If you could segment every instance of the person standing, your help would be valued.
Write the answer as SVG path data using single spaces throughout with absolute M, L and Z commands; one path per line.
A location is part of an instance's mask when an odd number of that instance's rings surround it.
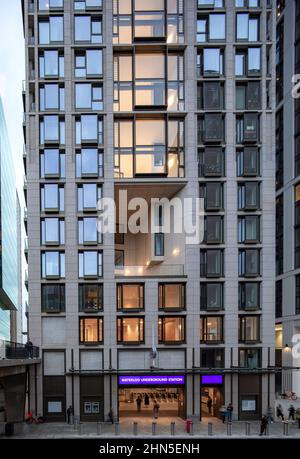
M 111 424 L 114 424 L 114 412 L 112 408 L 110 408 L 110 410 L 108 414 L 109 422 L 110 420 Z
M 144 397 L 144 403 L 146 408 L 150 407 L 149 406 L 149 395 L 146 393 Z
M 295 409 L 293 405 L 290 405 L 289 410 L 288 408 L 289 415 L 288 420 L 290 420 L 294 421 L 295 419 Z
M 71 416 L 75 415 L 74 414 L 73 407 L 70 405 L 67 410 L 67 421 L 69 425 L 71 422 Z
M 233 406 L 231 402 L 230 402 L 227 407 L 227 418 L 228 422 L 232 422 L 232 420 Z
M 223 423 L 225 423 L 227 412 L 225 405 L 222 405 L 219 411 L 221 416 L 222 422 Z
M 268 417 L 265 415 L 264 415 L 261 420 L 260 431 L 260 435 L 261 437 L 264 433 L 266 436 L 266 431 L 268 424 Z
M 210 395 L 208 395 L 207 404 L 208 411 L 211 416 L 212 406 L 212 399 Z
M 136 400 L 137 407 L 137 411 L 140 412 L 141 410 L 141 408 L 142 400 L 140 396 L 138 396 L 138 398 Z
M 160 406 L 157 402 L 158 401 L 154 400 L 153 413 L 154 418 L 157 419 L 158 417 Z
M 283 422 L 284 420 L 284 416 L 281 404 L 280 404 L 277 406 L 276 413 L 277 418 L 281 418 Z

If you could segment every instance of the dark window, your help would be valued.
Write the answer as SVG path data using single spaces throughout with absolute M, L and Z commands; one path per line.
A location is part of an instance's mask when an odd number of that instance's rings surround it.
M 242 150 L 237 150 L 237 176 L 242 177 L 242 176 L 247 177 L 252 177 L 260 175 L 259 160 L 259 151 L 257 147 L 246 147 Z
M 206 211 L 217 211 L 223 209 L 223 184 L 219 182 L 208 182 L 205 184 L 200 184 L 199 197 L 204 199 L 204 205 Z
M 115 250 L 115 267 L 118 268 L 123 268 L 125 264 L 125 257 L 124 250 Z
M 260 309 L 260 283 L 256 282 L 239 282 L 239 309 L 244 310 L 255 310 Z
M 79 312 L 97 312 L 103 309 L 103 284 L 80 284 L 79 287 Z
M 225 167 L 224 162 L 224 150 L 220 147 L 207 147 L 204 149 L 199 149 L 198 152 L 199 177 L 220 177 L 224 175 L 224 171 Z
M 246 215 L 248 216 L 238 217 L 238 243 L 250 244 L 257 243 L 260 241 L 260 217 L 255 215 Z
M 295 259 L 295 269 L 299 268 L 300 266 L 300 184 L 295 187 L 295 220 L 294 227 Z
M 295 314 L 299 315 L 300 313 L 300 275 L 296 275 L 295 278 L 296 290 L 295 294 L 296 293 L 295 305 L 296 307 Z
M 158 305 L 159 309 L 169 310 L 178 309 L 185 309 L 185 284 L 181 283 L 166 283 L 162 284 L 159 284 L 158 288 L 159 290 L 159 303 Z
M 259 115 L 255 113 L 246 113 L 242 116 L 236 116 L 236 140 L 237 144 L 245 143 L 250 142 L 255 142 L 259 141 Z
M 132 310 L 139 310 L 144 309 L 144 284 L 117 284 L 117 310 L 128 310 L 129 312 Z
M 279 281 L 276 281 L 275 303 L 275 317 L 277 318 L 281 318 L 282 316 L 282 280 L 277 280 Z M 297 281 L 296 283 L 296 310 L 297 308 Z M 297 275 L 296 278 L 297 280 Z
M 261 110 L 261 97 L 260 82 L 249 82 L 246 84 L 236 84 L 236 110 Z
M 103 318 L 85 318 L 79 317 L 80 329 L 80 344 L 98 344 L 103 343 Z
M 200 283 L 200 310 L 223 310 L 223 283 Z
M 201 356 L 200 364 L 202 368 L 224 368 L 224 349 L 202 349 L 200 350 Z
M 283 261 L 284 241 L 283 218 L 284 214 L 283 195 L 281 195 L 276 198 L 276 274 L 279 275 L 283 273 Z M 300 218 L 298 223 L 300 224 Z
M 252 348 L 250 349 L 239 349 L 239 367 L 244 368 L 253 369 L 262 367 L 261 366 L 261 349 L 256 349 Z
M 222 114 L 215 114 L 207 113 L 202 117 L 198 117 L 198 144 L 214 142 L 217 143 L 221 143 L 224 138 L 224 118 Z
M 238 184 L 238 210 L 258 210 L 260 207 L 260 191 L 259 182 L 247 182 Z
M 219 216 L 206 216 L 204 222 L 204 242 L 207 244 L 221 244 L 223 241 L 223 217 Z
M 140 344 L 144 342 L 144 318 L 140 317 L 118 317 L 117 320 L 117 339 L 118 343 L 127 344 Z
M 260 253 L 259 249 L 247 249 L 243 250 L 239 250 L 239 276 L 246 277 L 255 277 L 260 276 Z
M 284 19 L 276 26 L 276 100 L 277 106 L 283 98 L 284 94 Z
M 215 249 L 210 249 L 208 250 L 200 250 L 200 273 L 201 277 L 223 277 L 223 251 Z
M 223 316 L 201 316 L 200 319 L 200 342 L 205 342 L 209 343 L 214 342 L 223 342 Z
M 169 344 L 176 343 L 185 343 L 185 317 L 177 317 L 165 316 L 163 317 L 159 317 L 158 322 L 158 339 L 159 343 Z
M 280 109 L 276 114 L 276 190 L 280 189 L 283 185 L 284 171 L 284 126 L 283 113 L 283 109 Z
M 154 255 L 158 257 L 163 257 L 164 255 L 164 234 L 162 233 L 156 233 L 154 236 Z
M 51 313 L 59 313 L 65 311 L 65 284 L 42 284 L 41 291 L 41 308 L 42 312 Z

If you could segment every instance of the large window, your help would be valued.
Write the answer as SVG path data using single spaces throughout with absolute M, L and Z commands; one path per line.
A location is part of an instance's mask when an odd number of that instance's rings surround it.
M 169 310 L 178 309 L 185 309 L 185 284 L 181 283 L 162 283 L 164 284 L 159 284 L 158 289 L 159 295 L 158 299 L 159 301 L 158 303 L 159 309 Z
M 205 216 L 204 221 L 204 242 L 207 244 L 219 244 L 223 243 L 223 217 L 213 215 L 215 216 Z
M 259 115 L 256 113 L 246 113 L 241 116 L 236 116 L 236 143 L 238 144 L 250 142 L 259 142 L 259 136 L 260 132 L 259 127 Z
M 244 250 L 239 250 L 239 276 L 246 277 L 255 277 L 260 276 L 260 249 L 246 249 Z
M 248 216 L 238 217 L 238 242 L 246 244 L 257 243 L 260 241 L 260 217 L 255 215 L 246 215 Z
M 102 243 L 102 233 L 100 230 L 100 223 L 97 217 L 85 217 L 78 219 L 78 243 L 82 245 L 96 245 Z
M 46 115 L 40 118 L 40 143 L 41 145 L 49 143 L 52 144 L 58 144 L 56 143 L 65 144 L 65 121 L 57 115 Z
M 42 78 L 64 78 L 64 56 L 62 52 L 57 50 L 45 50 L 40 52 L 39 57 L 39 76 Z
M 239 319 L 239 341 L 248 343 L 251 342 L 258 342 L 260 339 L 260 316 L 250 315 L 252 316 L 240 316 Z
M 175 317 L 165 316 L 163 317 L 159 317 L 158 322 L 158 339 L 159 343 L 169 344 L 176 343 L 181 343 L 185 342 L 185 317 Z
M 201 277 L 223 277 L 223 251 L 215 249 L 210 249 L 208 250 L 200 250 L 200 273 Z
M 217 147 L 210 147 L 200 148 L 198 151 L 198 155 L 199 177 L 220 177 L 224 175 L 225 169 L 225 165 L 224 148 L 215 146 Z
M 260 283 L 256 282 L 239 282 L 239 309 L 246 310 L 253 310 L 260 309 Z
M 295 278 L 295 314 L 298 315 L 300 314 L 300 275 L 296 275 Z M 282 314 L 281 315 L 282 317 Z
M 85 183 L 78 186 L 77 192 L 78 196 L 78 212 L 87 212 L 91 211 L 96 212 L 94 211 L 100 210 L 98 203 L 102 196 L 102 187 L 94 183 Z
M 208 182 L 204 184 L 200 184 L 199 193 L 199 197 L 204 199 L 204 206 L 206 211 L 218 211 L 223 209 L 223 184 L 220 182 Z
M 197 77 L 206 76 L 204 77 L 215 76 L 219 76 L 223 75 L 224 71 L 224 53 L 223 49 L 217 48 L 205 48 L 197 52 Z
M 103 8 L 102 7 L 103 0 L 74 0 L 74 9 L 77 10 L 90 10 L 95 9 L 95 10 Z
M 260 206 L 260 186 L 259 182 L 246 182 L 238 184 L 238 209 L 246 211 L 251 210 L 259 210 Z
M 261 99 L 260 82 L 251 81 L 246 84 L 236 84 L 236 110 L 261 110 Z
M 103 118 L 99 116 L 90 114 L 92 115 L 81 115 L 80 117 L 76 117 L 76 144 L 89 143 L 103 144 Z
M 222 110 L 224 107 L 224 85 L 219 82 L 204 82 L 203 84 L 199 84 L 197 90 L 198 91 L 197 98 L 197 102 L 198 110 Z
M 82 278 L 93 278 L 102 277 L 103 273 L 103 256 L 102 252 L 98 251 L 80 251 L 78 255 L 79 277 Z
M 161 107 L 166 106 L 166 86 L 165 63 L 165 55 L 159 53 L 143 54 L 137 53 L 135 56 L 135 106 L 140 108 L 156 106 Z
M 41 11 L 48 11 L 52 9 L 58 9 L 63 8 L 64 4 L 64 0 L 39 0 L 38 3 L 38 9 Z
M 139 310 L 144 309 L 144 284 L 117 284 L 117 309 L 126 311 Z
M 52 218 L 45 218 L 41 220 L 41 243 L 44 245 L 63 245 L 65 242 L 65 223 L 63 219 L 51 217 Z
M 248 47 L 247 50 L 243 49 L 237 49 L 235 59 L 235 73 L 237 77 L 254 76 L 259 76 L 261 73 L 261 48 Z
M 245 147 L 245 148 L 237 151 L 237 177 L 248 177 L 259 176 L 260 172 L 259 149 L 256 147 Z
M 211 14 L 199 17 L 197 21 L 197 43 L 203 43 L 213 41 L 221 41 L 225 40 L 226 36 L 226 14 L 217 14 L 211 13 Z
M 96 111 L 103 110 L 103 90 L 102 85 L 97 84 L 93 83 L 75 83 L 75 108 L 78 110 L 92 110 Z
M 40 156 L 40 177 L 46 179 L 61 178 L 65 178 L 65 153 L 62 151 L 52 148 L 54 149 L 45 149 L 41 151 Z
M 92 284 L 89 283 L 85 284 L 79 284 L 79 312 L 97 312 L 103 309 L 103 284 Z
M 209 143 L 221 143 L 224 139 L 224 127 L 225 129 L 224 116 L 220 113 L 206 113 L 198 117 L 198 144 Z
M 236 18 L 236 37 L 237 41 L 246 41 L 255 42 L 259 41 L 259 26 L 260 22 L 259 20 L 259 16 L 253 15 L 246 13 L 237 13 Z
M 144 342 L 144 317 L 118 317 L 117 320 L 117 339 L 118 343 L 125 344 L 140 344 Z
M 261 367 L 261 349 L 258 349 L 252 348 L 250 349 L 239 349 L 239 367 L 244 368 L 252 369 L 256 369 Z
M 95 148 L 84 148 L 76 151 L 76 177 L 81 178 L 90 178 L 95 177 L 101 178 L 104 174 L 103 155 L 103 151 Z
M 41 212 L 64 212 L 64 187 L 57 184 L 46 184 L 41 186 L 41 192 L 40 196 L 41 202 Z
M 63 16 L 52 16 L 45 19 L 40 19 L 38 24 L 39 28 L 39 44 L 43 45 L 45 44 L 49 44 L 63 42 L 64 38 Z
M 201 356 L 200 359 L 200 364 L 202 368 L 224 368 L 224 349 L 220 349 L 216 348 L 218 349 L 201 349 L 200 352 Z
M 134 15 L 133 19 L 134 23 L 134 40 L 156 39 L 160 39 L 164 38 L 166 34 L 165 29 L 165 0 L 154 0 L 150 2 L 146 0 L 135 0 L 134 5 Z
M 65 253 L 56 251 L 46 251 L 41 253 L 42 274 L 42 278 L 65 278 Z
M 103 318 L 98 318 L 92 317 L 94 318 L 79 317 L 80 331 L 80 344 L 98 344 L 103 343 Z
M 59 313 L 65 311 L 65 284 L 50 284 L 42 284 L 41 289 L 41 311 L 47 313 Z
M 40 87 L 40 111 L 55 110 L 63 111 L 65 108 L 65 91 L 63 85 L 53 84 L 45 84 Z
M 201 282 L 200 287 L 200 310 L 223 310 L 223 283 L 217 283 L 213 282 L 209 283 L 205 283 Z
M 96 44 L 102 43 L 102 22 L 101 18 L 88 16 L 75 16 L 75 42 L 80 42 Z
M 200 319 L 200 341 L 209 343 L 212 342 L 223 342 L 223 316 L 202 316 Z
M 76 51 L 75 56 L 75 78 L 101 78 L 103 75 L 103 54 L 102 50 L 90 49 L 91 50 L 80 51 Z
M 295 255 L 295 269 L 299 268 L 300 266 L 300 185 L 296 185 L 295 188 L 295 210 L 294 225 Z
M 224 8 L 224 0 L 197 0 L 197 5 L 199 9 L 204 8 L 202 9 L 213 8 Z

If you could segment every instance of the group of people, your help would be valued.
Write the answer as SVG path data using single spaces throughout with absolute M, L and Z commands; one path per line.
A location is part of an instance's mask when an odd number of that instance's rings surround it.
M 263 416 L 261 420 L 260 433 L 261 436 L 265 434 L 266 434 L 268 424 L 274 422 L 272 407 L 269 407 L 266 414 Z M 289 422 L 290 420 L 294 421 L 295 419 L 295 415 L 296 411 L 294 405 L 293 407 L 292 403 L 288 409 L 288 418 Z M 283 422 L 285 419 L 282 407 L 280 403 L 276 408 L 276 415 L 277 419 L 281 419 Z M 300 427 L 300 422 L 299 424 L 299 429 Z
M 156 420 L 158 418 L 160 406 L 158 402 L 154 398 L 153 403 L 153 416 Z M 139 412 L 141 411 L 142 399 L 142 398 L 139 394 L 136 400 L 137 407 L 137 411 Z M 146 393 L 144 397 L 144 404 L 146 408 L 148 408 L 150 404 L 150 399 L 147 393 Z
M 222 421 L 224 424 L 227 419 L 227 422 L 232 422 L 232 414 L 234 409 L 232 403 L 229 403 L 226 408 L 225 404 L 224 406 L 223 404 L 220 409 L 220 413 L 222 420 Z M 211 414 L 211 410 L 209 410 L 210 415 Z

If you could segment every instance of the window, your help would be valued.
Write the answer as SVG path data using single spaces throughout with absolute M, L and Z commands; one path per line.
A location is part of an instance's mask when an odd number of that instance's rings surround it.
M 239 349 L 239 367 L 244 368 L 252 369 L 256 369 L 261 367 L 261 349 L 256 349 L 252 348 L 250 349 Z
M 185 342 L 185 317 L 175 317 L 165 316 L 158 318 L 158 342 L 166 344 L 181 343 Z
M 102 233 L 100 230 L 100 222 L 97 217 L 85 217 L 78 219 L 78 243 L 82 245 L 89 245 L 102 244 Z
M 276 191 L 283 187 L 284 181 L 284 120 L 283 107 L 276 112 L 276 131 L 275 135 L 276 151 Z
M 79 312 L 97 312 L 103 309 L 103 284 L 79 284 Z
M 256 282 L 239 282 L 239 309 L 246 310 L 255 310 L 260 309 L 260 283 Z
M 46 251 L 41 253 L 42 271 L 42 278 L 65 278 L 65 253 L 56 251 Z
M 221 41 L 225 40 L 226 36 L 226 14 L 216 14 L 212 13 L 206 16 L 200 16 L 197 21 L 197 43 L 203 43 L 211 41 Z
M 41 186 L 41 212 L 55 212 L 64 211 L 64 187 L 57 184 L 46 184 Z
M 80 278 L 85 277 L 102 277 L 103 273 L 103 256 L 102 252 L 96 251 L 83 251 L 78 253 L 79 276 Z
M 41 178 L 65 178 L 65 156 L 64 152 L 57 149 L 43 149 L 40 154 L 40 174 Z
M 53 110 L 58 110 L 63 111 L 65 108 L 65 94 L 64 87 L 57 84 L 45 84 L 40 87 L 40 111 Z
M 65 284 L 42 284 L 41 289 L 41 311 L 47 313 L 51 313 L 49 312 L 56 313 L 65 312 Z
M 294 229 L 294 234 L 295 254 L 295 269 L 297 269 L 300 265 L 300 186 L 299 184 L 295 186 L 295 202 Z
M 166 128 L 164 120 L 150 119 L 137 119 L 135 125 L 135 138 L 136 142 L 135 151 L 135 168 L 136 174 L 165 174 L 166 170 L 166 137 L 165 128 Z M 150 166 L 148 170 L 147 164 L 151 165 Z
M 223 283 L 202 283 L 201 281 L 200 288 L 200 310 L 223 310 Z
M 239 319 L 239 341 L 242 342 L 258 342 L 260 339 L 260 316 L 250 315 L 252 316 L 240 316 Z
M 168 95 L 167 94 L 168 109 L 169 111 L 184 110 L 184 58 L 183 54 L 175 53 L 168 52 L 167 61 L 167 77 Z
M 247 77 L 255 76 L 259 76 L 261 73 L 261 48 L 247 48 L 247 50 L 237 50 L 235 58 L 235 75 L 238 77 L 242 77 L 249 76 Z
M 98 344 L 103 343 L 103 318 L 94 318 L 96 317 L 91 318 L 79 317 L 80 331 L 80 344 Z
M 166 283 L 158 285 L 158 305 L 159 309 L 169 310 L 178 309 L 185 309 L 186 304 L 185 295 L 185 284 L 181 283 Z
M 164 38 L 166 34 L 165 27 L 165 4 L 164 0 L 155 0 L 151 2 L 144 0 L 135 0 L 134 5 L 134 14 L 133 18 L 134 24 L 134 40 L 159 39 Z
M 144 318 L 140 317 L 118 317 L 117 320 L 117 339 L 118 343 L 125 344 L 142 344 L 144 341 Z
M 260 207 L 260 189 L 259 182 L 247 182 L 243 183 L 238 183 L 238 210 L 258 210 Z
M 258 243 L 260 240 L 260 217 L 251 215 L 250 216 L 238 217 L 238 242 L 246 244 L 251 243 Z
M 204 9 L 209 8 L 223 8 L 224 6 L 224 0 L 198 0 L 197 3 L 199 9 L 204 8 Z
M 300 314 L 300 275 L 296 275 L 295 278 L 295 286 L 296 284 L 295 293 L 296 293 L 295 304 L 296 308 L 295 309 L 295 314 L 298 315 Z M 281 315 L 280 318 L 282 315 L 281 313 Z
M 102 50 L 92 49 L 90 50 L 80 51 L 76 51 L 75 56 L 75 77 L 78 78 L 103 78 L 103 54 Z
M 125 250 L 115 250 L 115 267 L 118 268 L 124 268 L 125 263 L 124 258 L 125 258 L 124 251 Z
M 224 368 L 224 349 L 200 349 L 200 362 L 201 368 Z
M 77 10 L 96 9 L 101 9 L 102 7 L 102 0 L 74 0 L 74 9 Z
M 75 16 L 75 42 L 82 42 L 96 44 L 102 43 L 102 22 L 101 18 L 88 16 Z
M 255 277 L 260 276 L 260 253 L 259 249 L 247 249 L 243 250 L 239 250 L 239 276 L 248 277 Z
M 205 82 L 205 83 L 198 85 L 198 95 L 197 100 L 198 110 L 222 110 L 224 107 L 224 85 L 218 82 Z
M 96 115 L 81 115 L 80 117 L 76 117 L 76 144 L 87 143 L 92 143 L 103 144 L 103 118 Z
M 142 54 L 138 52 L 135 56 L 135 106 L 140 108 L 157 106 L 160 107 L 166 106 L 166 86 L 165 63 L 165 55 L 160 53 Z
M 39 28 L 39 44 L 43 45 L 45 44 L 49 44 L 63 42 L 64 38 L 64 33 L 63 16 L 52 16 L 45 19 L 40 19 L 38 24 Z
M 200 250 L 200 273 L 201 277 L 223 277 L 223 251 L 215 249 L 209 249 L 207 250 Z
M 79 185 L 77 190 L 78 200 L 78 211 L 80 212 L 91 211 L 96 212 L 94 211 L 100 210 L 98 205 L 98 201 L 102 198 L 102 187 L 94 183 L 84 183 L 86 184 Z
M 282 316 L 282 305 L 283 301 L 282 292 L 282 280 L 278 280 L 275 284 L 275 318 L 281 318 Z M 296 278 L 296 315 L 297 313 L 297 304 L 299 304 L 299 299 L 297 302 L 297 296 L 298 298 L 297 292 L 299 285 L 297 287 L 297 275 Z
M 132 111 L 133 99 L 133 93 L 132 89 L 133 85 L 132 80 L 133 82 L 133 59 L 132 55 L 121 54 L 114 56 L 114 111 Z
M 250 15 L 247 13 L 237 13 L 236 26 L 237 27 L 236 34 L 236 41 L 248 41 L 255 42 L 259 41 L 259 17 L 257 16 Z
M 39 0 L 38 7 L 39 10 L 42 11 L 47 11 L 53 9 L 59 9 L 63 8 L 63 0 Z
M 235 6 L 238 8 L 258 8 L 260 5 L 260 0 L 235 0 Z
M 40 118 L 40 143 L 41 145 L 49 143 L 56 143 L 65 144 L 65 121 L 56 115 L 46 115 Z
M 207 143 L 221 143 L 224 139 L 224 118 L 222 114 L 205 113 L 203 116 L 198 116 L 198 144 Z
M 81 178 L 96 177 L 100 178 L 104 176 L 103 165 L 103 151 L 93 148 L 83 148 L 76 152 L 76 177 Z
M 208 342 L 206 343 L 215 342 L 223 342 L 223 316 L 202 316 L 200 319 L 200 342 Z
M 131 310 L 140 310 L 144 309 L 144 284 L 117 284 L 117 309 L 126 311 L 127 309 L 130 313 Z
M 53 218 L 45 218 L 41 220 L 41 243 L 44 245 L 63 245 L 65 242 L 65 223 L 63 219 Z
M 236 110 L 261 110 L 261 99 L 260 82 L 252 82 L 252 81 L 245 84 L 236 84 Z
M 84 109 L 89 109 L 98 111 L 99 110 L 103 110 L 103 92 L 102 85 L 87 83 L 75 83 L 75 108 L 83 110 Z
M 204 184 L 200 184 L 200 188 L 199 197 L 204 199 L 204 206 L 206 211 L 217 211 L 223 209 L 223 184 L 220 182 L 208 182 Z
M 252 177 L 260 175 L 259 158 L 259 149 L 256 147 L 246 147 L 242 150 L 237 150 L 237 177 Z
M 219 216 L 206 216 L 204 222 L 204 242 L 207 244 L 219 244 L 223 242 L 223 217 Z
M 45 50 L 39 53 L 39 69 L 40 75 L 39 73 L 40 78 L 64 78 L 64 56 L 61 51 L 53 50 Z
M 225 165 L 224 158 L 224 150 L 220 147 L 207 147 L 204 149 L 199 149 L 198 152 L 199 177 L 222 177 L 224 174 Z
M 164 234 L 162 233 L 158 233 L 154 234 L 154 255 L 157 257 L 163 257 L 164 255 Z
M 242 116 L 236 116 L 236 140 L 237 144 L 246 143 L 259 142 L 259 115 L 252 113 L 246 113 Z
M 197 54 L 197 74 L 198 78 L 202 76 L 208 77 L 210 76 L 214 77 L 223 75 L 224 67 L 224 53 L 223 49 L 217 48 L 204 48 L 203 50 L 199 50 Z

